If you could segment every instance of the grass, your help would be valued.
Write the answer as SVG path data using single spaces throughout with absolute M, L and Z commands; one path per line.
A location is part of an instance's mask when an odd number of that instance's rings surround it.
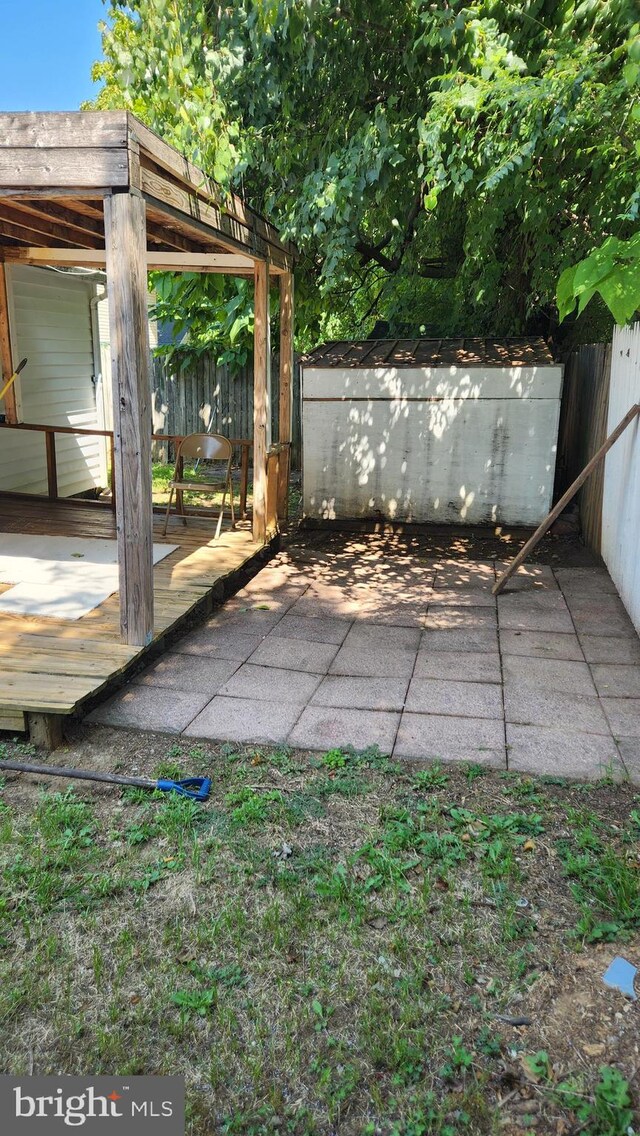
M 0 792 L 0 1043 L 3 1072 L 180 1073 L 187 1079 L 188 1134 L 432 1136 L 509 1132 L 627 1136 L 633 1121 L 634 1021 L 622 998 L 599 981 L 612 953 L 632 952 L 640 941 L 639 803 L 630 787 L 583 787 L 468 769 L 403 770 L 377 752 L 332 751 L 311 757 L 284 749 L 184 748 L 175 743 L 150 773 L 172 776 L 208 771 L 215 778 L 212 799 L 204 806 L 180 798 L 132 790 L 97 795 L 83 786 L 44 793 L 11 779 Z M 581 1008 L 554 1009 L 576 990 L 576 974 L 599 1009 L 586 1029 Z M 531 1019 L 530 1028 L 508 1024 L 523 1015 Z

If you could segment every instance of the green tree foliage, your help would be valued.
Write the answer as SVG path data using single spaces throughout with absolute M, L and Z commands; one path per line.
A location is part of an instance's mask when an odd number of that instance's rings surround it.
M 321 337 L 367 334 L 377 318 L 387 320 L 391 333 L 510 334 L 552 330 L 557 322 L 556 285 L 563 271 L 614 239 L 616 265 L 625 259 L 621 249 L 637 233 L 640 208 L 638 91 L 640 39 L 634 0 L 481 0 L 473 5 L 454 0 L 235 0 L 225 6 L 205 0 L 116 0 L 104 33 L 104 59 L 94 71 L 105 83 L 100 106 L 126 105 L 223 183 L 243 191 L 249 203 L 269 214 L 302 251 L 298 283 L 299 343 L 305 345 Z M 607 317 L 608 294 L 595 286 L 591 330 Z M 569 281 L 564 276 L 562 310 L 571 311 Z

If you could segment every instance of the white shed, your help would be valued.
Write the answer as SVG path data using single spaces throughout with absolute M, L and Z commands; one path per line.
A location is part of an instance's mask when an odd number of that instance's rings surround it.
M 412 522 L 538 524 L 550 509 L 553 491 L 563 368 L 554 361 L 543 339 L 478 339 L 436 340 L 336 342 L 318 348 L 302 359 L 303 441 L 303 504 L 305 516 L 318 519 L 382 518 Z
M 68 272 L 11 263 L 5 266 L 12 352 L 15 362 L 27 356 L 27 365 L 15 383 L 17 421 L 46 425 L 68 426 L 89 430 L 103 427 L 102 414 L 95 395 L 100 369 L 99 346 L 97 342 L 95 309 L 96 287 L 91 274 L 77 275 Z M 44 433 L 8 430 L 2 433 L 0 444 L 0 481 L 3 491 L 39 494 L 47 494 L 47 466 Z M 59 434 L 56 438 L 58 493 L 62 496 L 76 495 L 107 485 L 106 450 L 104 438 Z M 0 401 L 0 414 L 5 409 Z

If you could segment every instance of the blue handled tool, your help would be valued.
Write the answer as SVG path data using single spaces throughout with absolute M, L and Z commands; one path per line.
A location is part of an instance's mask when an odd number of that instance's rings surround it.
M 202 802 L 208 799 L 212 783 L 209 777 L 193 777 L 181 780 L 162 779 L 154 780 L 93 771 L 78 770 L 48 765 L 40 765 L 9 760 L 0 760 L 0 769 L 52 777 L 52 776 L 95 781 L 111 784 L 115 784 L 165 792 L 174 792 L 190 799 Z

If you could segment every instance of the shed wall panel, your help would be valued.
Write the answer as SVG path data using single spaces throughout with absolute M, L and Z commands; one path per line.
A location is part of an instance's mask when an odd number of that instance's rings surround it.
M 99 427 L 92 379 L 95 370 L 90 304 L 94 287 L 82 278 L 16 264 L 8 266 L 11 328 L 14 360 L 27 356 L 28 364 L 16 383 L 20 421 L 89 429 Z M 3 490 L 43 494 L 47 492 L 47 472 L 44 434 L 24 431 L 4 431 L 1 438 L 0 477 Z M 66 496 L 81 493 L 106 484 L 105 447 L 101 439 L 78 436 L 57 435 L 56 444 L 59 495 Z
M 305 515 L 319 519 L 382 517 L 413 522 L 538 524 L 549 510 L 552 500 L 562 377 L 561 367 L 469 371 L 462 375 L 398 367 L 393 374 L 345 369 L 305 370 L 303 412 L 304 464 L 303 496 Z

